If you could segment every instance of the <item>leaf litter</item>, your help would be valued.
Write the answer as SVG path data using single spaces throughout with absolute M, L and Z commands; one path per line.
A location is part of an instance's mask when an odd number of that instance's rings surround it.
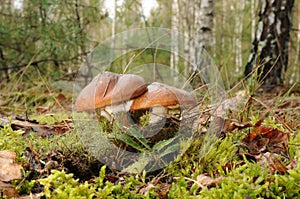
M 289 156 L 289 140 L 292 134 L 267 125 L 263 124 L 264 118 L 253 124 L 250 122 L 243 122 L 244 119 L 234 117 L 234 111 L 239 111 L 233 107 L 233 111 L 227 107 L 230 114 L 228 118 L 220 117 L 216 117 L 219 128 L 218 135 L 223 136 L 250 128 L 250 133 L 244 137 L 238 145 L 240 149 L 237 153 L 238 156 L 245 157 L 250 160 L 254 160 L 260 164 L 262 169 L 266 169 L 271 173 L 277 172 L 282 175 L 287 174 L 287 171 L 296 168 L 298 160 Z M 47 156 L 40 157 L 40 155 L 33 150 L 35 149 L 29 146 L 23 157 L 25 157 L 29 162 L 25 169 L 38 171 L 40 177 L 48 175 L 52 169 L 62 169 L 70 172 L 74 172 L 77 166 L 80 167 L 78 163 L 81 159 L 74 159 L 74 156 L 68 158 L 65 153 L 57 150 L 50 151 Z M 72 120 L 66 120 L 52 124 L 42 124 L 34 120 L 23 119 L 15 116 L 12 120 L 0 118 L 0 127 L 10 123 L 14 130 L 24 130 L 24 137 L 30 131 L 37 133 L 37 135 L 45 138 L 52 135 L 57 134 L 64 135 L 72 130 Z M 300 126 L 298 120 L 292 122 L 288 116 L 290 115 L 295 116 L 295 112 L 299 111 L 298 108 L 300 101 L 296 99 L 291 100 L 285 100 L 274 109 L 275 117 L 275 121 L 281 124 L 285 124 L 292 129 L 298 129 Z M 170 189 L 170 182 L 164 181 L 166 179 L 154 178 L 147 183 L 139 188 L 136 192 L 146 196 L 151 190 L 155 190 L 161 198 L 166 198 Z M 208 173 L 199 174 L 193 182 L 202 187 L 206 187 L 210 188 L 220 185 L 226 176 L 213 170 L 214 178 Z M 15 188 L 9 182 L 0 180 L 1 188 L 8 191 L 7 195 L 13 196 L 17 195 Z M 231 169 L 244 165 L 243 161 L 239 161 L 238 163 L 228 162 L 221 168 L 225 171 L 230 171 Z M 110 182 L 113 175 L 114 182 L 120 182 L 122 178 L 112 170 L 110 173 L 106 174 L 106 179 Z M 63 101 L 65 97 L 59 96 L 58 99 Z M 289 115 L 291 108 L 296 111 Z M 266 103 L 269 108 L 273 105 L 271 103 Z M 20 176 L 14 176 L 15 179 Z M 296 118 L 300 115 L 296 114 Z M 92 176 L 89 181 L 92 181 Z M 67 166 L 69 164 L 74 166 Z

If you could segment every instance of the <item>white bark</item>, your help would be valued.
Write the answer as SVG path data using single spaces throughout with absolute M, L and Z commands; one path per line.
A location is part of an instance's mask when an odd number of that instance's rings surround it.
M 251 0 L 251 40 L 252 42 L 255 38 L 256 24 L 256 15 L 257 5 L 257 1 L 255 0 Z
M 206 47 L 210 45 L 210 43 L 212 40 L 213 18 L 213 15 L 214 1 L 212 0 L 199 0 L 196 2 L 197 10 L 195 10 L 195 25 L 196 37 L 196 41 L 202 44 Z
M 186 76 L 190 72 L 191 66 L 190 64 L 193 63 L 191 59 L 192 59 L 193 47 L 193 45 L 191 41 L 193 40 L 193 34 L 192 34 L 194 19 L 194 8 L 193 4 L 191 0 L 186 0 L 188 1 L 179 1 L 180 3 L 180 10 L 181 18 L 183 19 L 181 25 L 180 29 L 184 34 L 184 56 L 188 61 L 187 60 L 184 64 L 184 73 Z
M 171 77 L 177 77 L 177 74 L 174 74 L 178 72 L 178 68 L 179 58 L 178 54 L 179 50 L 178 36 L 177 32 L 178 32 L 180 28 L 179 23 L 180 14 L 179 9 L 179 4 L 178 0 L 173 0 L 172 5 L 172 10 L 171 27 L 173 31 L 172 30 L 171 41 L 172 41 L 171 46 L 170 66 L 171 70 Z M 176 79 L 173 80 L 176 81 Z
M 297 26 L 296 26 L 298 31 L 297 32 L 297 36 L 296 53 L 296 57 L 294 63 L 294 68 L 292 70 L 291 77 L 289 83 L 292 84 L 300 79 L 300 65 L 299 67 L 300 59 L 300 4 L 298 1 L 297 7 L 295 9 L 297 10 L 296 15 L 297 20 L 294 21 L 297 21 Z
M 117 18 L 116 20 L 117 10 L 117 0 L 114 0 L 114 13 L 112 21 L 112 26 L 111 33 L 112 31 L 112 36 L 114 39 L 114 37 L 116 33 L 116 24 Z M 115 49 L 115 40 L 113 39 L 111 45 L 111 48 L 112 50 Z
M 214 1 L 212 0 L 197 0 L 195 3 L 195 34 L 194 39 L 195 43 L 192 48 L 196 51 L 191 55 L 194 56 L 192 59 L 195 63 L 199 64 L 201 58 L 202 48 L 207 48 L 211 45 L 212 39 L 213 21 L 213 17 Z

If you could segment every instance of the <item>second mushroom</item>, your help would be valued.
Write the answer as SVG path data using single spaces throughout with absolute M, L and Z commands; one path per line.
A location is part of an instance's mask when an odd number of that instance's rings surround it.
M 146 111 L 150 113 L 150 118 L 149 123 L 156 123 L 169 116 L 172 116 L 173 113 L 177 113 L 181 114 L 181 110 L 187 110 L 196 106 L 197 105 L 197 101 L 195 97 L 187 91 L 171 86 L 162 83 L 154 82 L 148 86 L 148 90 L 143 94 L 134 100 L 130 110 L 133 113 L 142 111 Z

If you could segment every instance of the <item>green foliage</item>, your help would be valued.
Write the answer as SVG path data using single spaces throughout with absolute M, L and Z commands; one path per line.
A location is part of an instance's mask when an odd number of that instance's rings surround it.
M 126 134 L 120 131 L 115 132 L 110 136 L 111 140 L 113 138 L 123 142 L 128 145 L 139 151 L 143 152 L 145 149 L 149 151 L 151 151 L 151 147 L 148 145 L 146 140 L 137 130 L 133 128 L 129 128 L 127 132 L 129 133 L 127 134 Z M 135 137 L 135 141 L 134 139 Z
M 50 125 L 55 123 L 60 122 L 64 120 L 68 119 L 68 115 L 65 113 L 59 113 L 55 114 L 51 114 L 45 115 L 45 114 L 34 116 L 30 119 L 35 120 L 39 123 L 42 124 L 48 124 Z
M 237 148 L 234 143 L 233 136 L 229 136 L 224 139 L 217 139 L 213 137 L 206 137 L 201 140 L 196 138 L 191 144 L 189 149 L 179 158 L 172 164 L 168 166 L 167 171 L 172 173 L 176 176 L 184 176 L 194 178 L 200 174 L 204 172 L 212 172 L 215 168 L 220 168 L 228 162 L 230 162 L 236 159 L 236 154 Z
M 133 127 L 121 129 L 118 124 L 113 124 L 113 128 L 109 129 L 106 127 L 108 124 L 106 120 L 101 120 L 99 123 L 101 128 L 110 140 L 114 141 L 117 146 L 121 147 L 130 147 L 140 153 L 140 159 L 135 163 L 127 167 L 122 171 L 129 172 L 140 172 L 144 170 L 147 165 L 151 163 L 153 166 L 157 164 L 164 164 L 161 159 L 177 151 L 178 152 L 180 148 L 178 142 L 180 142 L 180 136 L 176 136 L 168 139 L 162 140 L 158 140 L 157 143 L 151 144 L 149 142 L 138 130 Z
M 95 22 L 102 18 L 102 12 L 97 2 L 93 0 L 85 1 L 80 0 L 77 4 L 70 0 L 65 1 L 51 0 L 42 0 L 40 1 L 32 0 L 22 2 L 22 8 L 17 9 L 8 1 L 1 1 L 0 5 L 0 19 L 2 22 L 0 25 L 0 32 L 1 54 L 3 58 L 0 63 L 3 68 L 10 67 L 17 69 L 32 65 L 29 68 L 25 77 L 32 78 L 28 73 L 35 74 L 34 68 L 46 75 L 50 75 L 51 79 L 56 79 L 61 78 L 61 72 L 67 72 L 68 69 L 75 69 L 69 65 L 78 63 L 83 55 L 88 52 L 87 50 L 91 43 L 88 39 L 88 24 Z
M 28 180 L 25 178 L 26 179 L 16 180 L 11 183 L 17 187 L 18 185 L 18 190 L 17 190 L 19 195 L 28 194 L 31 192 L 35 185 L 36 181 L 37 180 Z M 28 176 L 30 172 L 29 171 L 26 175 Z
M 14 131 L 11 127 L 10 125 L 5 125 L 4 128 L 0 128 L 0 150 L 5 150 L 9 149 L 16 152 L 19 158 L 24 150 L 25 151 L 26 142 L 23 138 L 22 140 L 22 134 L 24 134 L 24 131 L 20 130 L 18 130 Z
M 285 175 L 273 174 L 274 175 L 269 174 L 267 168 L 261 168 L 261 165 L 257 163 L 246 162 L 243 166 L 237 167 L 228 173 L 228 174 L 222 181 L 221 185 L 218 187 L 207 189 L 209 188 L 204 188 L 200 193 L 201 198 L 243 198 L 247 197 L 254 198 L 288 198 L 299 197 L 300 189 L 299 185 L 300 173 L 299 160 L 298 165 L 294 170 L 288 170 L 288 173 Z
M 187 187 L 188 187 L 188 185 L 184 178 L 182 176 L 180 179 L 172 183 L 172 185 L 170 191 L 168 195 L 169 198 L 192 198 L 191 194 Z
M 80 198 L 95 198 L 93 197 L 102 198 L 143 198 L 143 195 L 136 193 L 135 187 L 143 185 L 138 177 L 133 177 L 125 178 L 126 183 L 122 186 L 121 183 L 115 184 L 105 180 L 105 171 L 107 167 L 103 166 L 100 171 L 99 176 L 94 181 L 94 183 L 90 184 L 87 182 L 79 183 L 78 179 L 74 179 L 72 174 L 68 174 L 62 171 L 53 170 L 49 176 L 44 179 L 40 179 L 39 181 L 44 187 L 44 195 L 48 198 L 69 198 L 73 197 Z
M 199 149 L 199 142 L 195 141 L 187 154 L 178 159 L 175 163 L 170 165 L 166 170 L 167 173 L 172 173 L 172 176 L 182 176 L 172 182 L 168 195 L 169 198 L 242 198 L 248 197 L 253 198 L 288 198 L 299 197 L 300 189 L 298 183 L 300 179 L 300 161 L 298 161 L 298 166 L 292 170 L 288 170 L 287 174 L 283 175 L 269 173 L 267 168 L 262 166 L 258 163 L 251 162 L 245 159 L 243 166 L 235 166 L 230 170 L 223 170 L 222 166 L 226 163 L 233 161 L 237 162 L 234 158 L 236 148 L 232 137 L 229 137 L 224 140 L 217 140 L 211 149 L 206 151 L 205 157 L 200 158 L 195 149 Z M 44 195 L 50 198 L 75 197 L 84 197 L 88 198 L 92 197 L 103 198 L 153 198 L 157 197 L 155 190 L 150 191 L 145 196 L 136 191 L 145 184 L 145 172 L 143 176 L 136 175 L 136 176 L 125 177 L 124 183 L 112 183 L 105 180 L 107 167 L 103 166 L 98 176 L 94 181 L 94 183 L 90 184 L 73 179 L 72 174 L 67 174 L 63 171 L 52 171 L 52 174 L 45 179 L 39 180 L 45 187 Z M 186 180 L 183 176 L 190 176 L 194 179 L 205 170 L 209 172 L 216 171 L 217 168 L 219 175 L 225 176 L 220 185 L 215 187 L 209 188 L 205 187 L 199 190 L 198 186 L 195 183 L 192 187 L 190 182 Z M 299 136 L 296 137 L 295 143 L 299 142 Z M 214 177 L 218 176 L 215 174 L 210 174 Z M 177 167 L 182 164 L 182 168 Z
M 268 168 L 263 166 L 259 163 L 252 162 L 245 159 L 243 160 L 244 164 L 241 166 L 235 166 L 230 170 L 223 170 L 222 166 L 229 162 L 238 163 L 238 159 L 233 158 L 237 147 L 233 147 L 233 141 L 231 137 L 217 141 L 204 157 L 200 160 L 201 164 L 197 164 L 197 156 L 193 156 L 193 148 L 192 146 L 187 157 L 191 158 L 185 162 L 185 156 L 176 161 L 178 165 L 174 167 L 174 164 L 169 165 L 167 171 L 172 173 L 176 176 L 192 176 L 192 179 L 196 179 L 196 176 L 200 174 L 205 170 L 206 172 L 210 173 L 213 178 L 219 175 L 225 176 L 220 185 L 211 188 L 205 187 L 201 189 L 195 189 L 195 187 L 199 187 L 196 183 L 189 189 L 186 188 L 191 186 L 189 181 L 181 177 L 173 183 L 169 193 L 169 197 L 193 198 L 193 196 L 200 198 L 283 198 L 298 198 L 300 191 L 299 181 L 300 177 L 299 142 L 300 136 L 298 135 L 291 140 L 291 157 L 299 159 L 296 169 L 288 170 L 286 174 L 281 175 L 277 173 L 270 173 Z M 200 147 L 196 141 L 194 144 L 195 148 Z M 177 167 L 182 164 L 182 168 Z M 227 146 L 229 150 L 226 150 Z M 216 169 L 218 174 L 216 175 Z
M 299 150 L 300 142 L 300 129 L 294 136 L 293 133 L 290 137 L 289 150 L 290 157 L 299 157 L 300 155 L 300 148 Z
M 93 198 L 95 190 L 86 182 L 81 184 L 79 184 L 78 180 L 73 179 L 73 174 L 67 174 L 63 171 L 52 170 L 50 175 L 46 178 L 44 179 L 40 179 L 39 181 L 44 187 L 44 195 L 48 198 L 68 198 L 72 197 L 81 198 Z
M 290 154 L 291 158 L 298 158 L 298 164 L 295 169 L 289 170 L 285 174 L 269 173 L 268 167 L 262 167 L 260 163 L 237 159 L 236 152 L 237 148 L 235 143 L 242 138 L 236 134 L 243 134 L 243 132 L 238 132 L 233 135 L 228 135 L 223 139 L 218 139 L 211 137 L 204 137 L 194 139 L 186 153 L 184 154 L 166 168 L 165 173 L 177 178 L 172 181 L 168 196 L 170 198 L 244 198 L 248 197 L 253 198 L 294 198 L 299 197 L 300 189 L 299 185 L 300 175 L 299 146 L 300 140 L 300 136 L 299 132 L 290 138 Z M 147 185 L 146 172 L 142 175 L 132 175 L 128 177 L 124 177 L 124 182 L 113 183 L 106 180 L 106 166 L 102 167 L 98 177 L 94 179 L 92 183 L 77 180 L 73 174 L 62 171 L 52 170 L 50 175 L 44 179 L 36 180 L 44 186 L 44 195 L 48 198 L 141 198 L 158 198 L 156 187 L 144 195 L 139 192 L 140 188 Z M 13 131 L 10 126 L 6 125 L 0 131 L 0 149 L 10 149 L 16 151 L 19 158 L 27 145 L 31 143 L 38 153 L 42 154 L 52 149 L 57 149 L 65 151 L 74 157 L 80 154 L 80 159 L 83 163 L 90 156 L 84 152 L 84 150 L 74 132 L 61 136 L 54 136 L 53 138 L 43 139 L 36 136 L 32 133 L 26 137 L 22 137 L 23 131 Z M 188 178 L 195 179 L 201 173 L 209 173 L 213 179 L 221 175 L 225 177 L 218 186 L 207 188 L 208 187 L 200 188 L 197 184 L 185 179 Z M 168 151 L 173 151 L 172 146 L 172 142 L 177 138 L 173 138 L 159 142 L 150 148 L 153 150 L 168 154 Z M 36 182 L 35 180 L 30 181 L 25 180 L 23 185 L 18 189 L 19 193 L 29 193 Z M 139 140 L 141 135 L 134 132 L 132 136 L 135 140 L 136 144 L 145 147 Z M 271 117 L 265 120 L 266 124 L 277 126 Z M 234 168 L 224 170 L 223 166 L 227 163 L 232 163 Z M 242 160 L 244 164 L 241 166 L 236 166 Z M 13 182 L 17 187 L 19 182 Z
M 64 151 L 71 151 L 71 148 L 75 152 L 81 149 L 83 153 L 82 147 L 80 142 L 78 142 L 78 138 L 74 137 L 74 134 L 69 134 L 66 136 L 55 135 L 48 139 L 44 139 L 39 136 L 37 136 L 34 132 L 30 132 L 29 135 L 24 136 L 25 131 L 19 130 L 13 130 L 10 125 L 5 125 L 4 128 L 0 128 L 0 150 L 4 150 L 8 149 L 16 152 L 19 160 L 23 160 L 21 157 L 24 152 L 26 151 L 26 147 L 34 148 L 38 152 L 41 157 L 53 149 L 61 149 Z
M 64 111 L 71 102 L 71 97 L 70 93 L 65 93 L 63 94 L 57 90 L 54 89 L 52 90 L 41 82 L 40 81 L 40 77 L 29 82 L 15 83 L 11 83 L 7 84 L 3 91 L 6 95 L 1 96 L 2 106 L 0 106 L 0 111 L 2 112 L 19 114 L 23 114 L 25 113 L 29 115 L 31 120 L 33 118 L 38 120 L 42 120 L 43 116 L 42 115 L 38 116 L 37 111 L 45 112 L 44 111 L 50 112 L 54 110 L 58 112 Z M 56 119 L 53 118 L 53 121 L 58 121 L 69 117 L 64 113 L 58 113 L 53 115 Z M 61 96 L 65 97 L 63 100 L 59 99 Z M 50 119 L 50 115 L 46 117 Z M 49 122 L 45 120 L 44 122 Z M 33 86 L 32 84 L 37 85 Z

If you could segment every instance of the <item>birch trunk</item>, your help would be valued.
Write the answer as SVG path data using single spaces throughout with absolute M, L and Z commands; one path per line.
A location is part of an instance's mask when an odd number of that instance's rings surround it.
M 296 57 L 294 63 L 294 69 L 293 67 L 291 77 L 289 83 L 292 84 L 295 82 L 299 81 L 300 77 L 300 65 L 299 67 L 300 59 L 300 3 L 299 1 L 296 10 L 297 10 L 296 15 L 297 20 L 295 20 L 297 23 L 297 27 L 296 25 L 297 31 L 297 36 L 296 53 Z
M 244 72 L 244 75 L 247 76 L 256 68 L 256 63 L 261 66 L 258 69 L 258 74 L 262 74 L 261 75 L 258 80 L 262 80 L 265 86 L 270 87 L 283 84 L 284 76 L 284 72 L 286 71 L 288 64 L 288 46 L 290 38 L 291 22 L 290 18 L 294 2 L 294 0 L 263 0 L 261 4 L 259 15 L 259 20 L 249 59 Z
M 193 47 L 193 49 L 196 51 L 192 54 L 194 62 L 198 64 L 202 62 L 203 61 L 201 56 L 202 54 L 203 49 L 207 49 L 209 48 L 212 41 L 213 23 L 213 17 L 214 1 L 212 0 L 197 0 L 195 3 L 195 40 L 194 38 L 195 43 Z M 201 67 L 203 66 L 198 65 L 197 68 Z M 206 65 L 205 63 L 202 65 Z
M 251 39 L 253 42 L 255 38 L 255 34 L 256 28 L 255 30 L 256 24 L 256 14 L 257 4 L 257 0 L 251 0 Z
M 175 73 L 173 72 L 178 72 L 178 68 L 179 58 L 178 54 L 179 50 L 178 37 L 177 31 L 178 32 L 180 28 L 179 25 L 179 14 L 180 16 L 179 8 L 179 4 L 178 0 L 173 0 L 172 5 L 172 10 L 171 27 L 173 31 L 172 30 L 171 41 L 172 41 L 170 61 L 171 75 L 173 77 L 178 75 L 173 74 Z M 175 79 L 174 81 L 176 81 Z
M 191 0 L 188 0 L 184 1 L 179 1 L 180 5 L 180 14 L 182 19 L 183 19 L 180 25 L 180 29 L 182 33 L 183 31 L 184 37 L 184 56 L 187 61 L 184 62 L 184 75 L 188 75 L 189 74 L 191 70 L 191 66 L 190 64 L 192 63 L 191 58 L 192 60 L 191 54 L 192 48 L 193 46 L 191 42 L 193 38 L 192 32 L 194 19 L 194 9 L 193 5 L 191 8 Z

